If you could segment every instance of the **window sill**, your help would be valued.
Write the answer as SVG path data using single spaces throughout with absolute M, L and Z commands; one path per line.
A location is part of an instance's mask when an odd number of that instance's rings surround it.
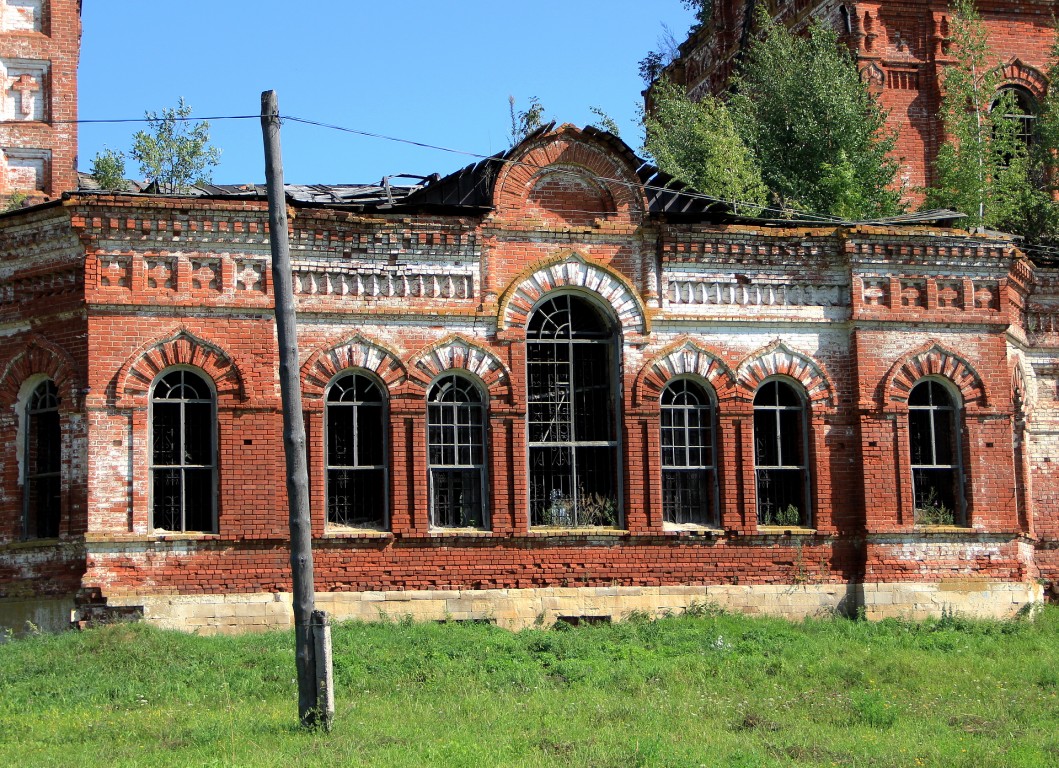
M 213 541 L 220 540 L 221 536 L 216 533 L 188 533 L 158 531 L 147 534 L 129 533 L 115 533 L 111 534 L 99 533 L 90 533 L 85 535 L 85 541 L 89 543 L 118 542 L 200 541 Z
M 492 531 L 488 530 L 473 528 L 440 528 L 438 529 L 432 529 L 428 532 L 428 536 L 441 538 L 448 537 L 491 537 L 494 535 Z
M 676 537 L 691 537 L 714 538 L 722 537 L 726 534 L 724 529 L 716 528 L 705 526 L 683 525 L 670 525 L 666 524 L 663 530 L 664 535 Z
M 626 536 L 630 534 L 628 530 L 609 527 L 579 527 L 575 528 L 557 527 L 533 527 L 524 535 L 544 537 L 565 536 Z
M 765 526 L 759 525 L 756 533 L 768 535 L 783 535 L 806 536 L 812 536 L 817 534 L 817 529 L 797 526 Z
M 914 524 L 914 530 L 921 532 L 932 533 L 977 533 L 980 532 L 970 526 L 948 525 L 938 525 Z
M 345 528 L 337 527 L 336 528 L 326 529 L 321 538 L 324 539 L 390 539 L 394 538 L 394 534 L 389 531 L 370 529 Z

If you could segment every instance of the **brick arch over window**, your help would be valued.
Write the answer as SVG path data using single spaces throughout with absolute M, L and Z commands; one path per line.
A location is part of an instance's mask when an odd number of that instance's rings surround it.
M 375 373 L 388 389 L 398 386 L 406 380 L 407 372 L 397 353 L 360 335 L 350 339 L 318 349 L 308 359 L 301 368 L 302 390 L 307 397 L 322 398 L 327 386 L 340 371 L 357 367 Z
M 834 407 L 835 402 L 833 386 L 823 367 L 807 355 L 790 347 L 782 341 L 777 340 L 763 349 L 747 357 L 739 366 L 737 370 L 738 381 L 743 390 L 743 398 L 748 402 L 752 402 L 756 391 L 764 381 L 770 377 L 779 375 L 786 376 L 800 382 L 804 389 L 810 405 L 818 405 L 829 408 Z
M 1001 78 L 1001 87 L 1013 85 L 1021 86 L 1030 92 L 1036 100 L 1040 103 L 1048 89 L 1048 78 L 1039 70 L 1023 62 L 1018 57 L 1014 57 L 1006 63 L 997 68 L 995 72 Z
M 499 303 L 498 326 L 501 330 L 508 328 L 525 329 L 532 310 L 542 297 L 551 292 L 562 289 L 577 289 L 592 292 L 612 307 L 623 333 L 647 334 L 650 329 L 646 308 L 634 287 L 620 274 L 602 265 L 588 261 L 575 253 L 570 253 L 531 268 L 515 279 L 504 292 Z
M 964 405 L 970 407 L 988 407 L 989 401 L 983 380 L 973 366 L 964 358 L 955 352 L 947 349 L 935 342 L 906 356 L 893 365 L 885 378 L 883 398 L 884 405 L 907 405 L 909 394 L 918 381 L 928 376 L 936 376 L 950 380 L 960 392 Z
M 418 374 L 419 383 L 424 387 L 445 371 L 456 369 L 465 370 L 478 378 L 492 399 L 510 399 L 510 386 L 511 380 L 509 372 L 499 357 L 490 351 L 457 335 L 453 335 L 423 350 L 414 357 L 409 368 Z
M 33 335 L 26 341 L 23 349 L 8 361 L 0 375 L 0 403 L 11 404 L 17 402 L 19 391 L 23 383 L 33 375 L 44 374 L 54 382 L 62 400 L 60 407 L 73 407 L 80 400 L 79 396 L 82 386 L 80 373 L 72 357 L 63 349 L 39 335 Z
M 1015 358 L 1012 370 L 1011 383 L 1011 391 L 1012 401 L 1021 412 L 1021 416 L 1027 419 L 1031 417 L 1036 403 L 1036 388 L 1034 379 L 1026 373 L 1027 367 L 1023 358 L 1020 356 Z
M 527 201 L 541 182 L 540 175 L 554 171 L 556 166 L 567 169 L 576 168 L 581 181 L 606 190 L 618 219 L 631 219 L 640 217 L 647 208 L 635 167 L 631 167 L 624 156 L 591 140 L 582 130 L 572 125 L 566 124 L 553 131 L 532 138 L 513 152 L 498 175 L 493 190 L 493 202 L 498 215 L 517 214 L 525 209 Z
M 652 402 L 657 403 L 666 385 L 675 377 L 686 375 L 694 375 L 708 382 L 716 394 L 718 401 L 723 401 L 737 396 L 738 390 L 736 375 L 719 356 L 690 339 L 685 339 L 665 349 L 646 364 L 637 378 L 636 389 L 639 405 L 645 405 Z
M 242 375 L 230 357 L 220 347 L 199 338 L 184 329 L 160 337 L 144 345 L 125 362 L 115 380 L 116 406 L 123 407 L 145 403 L 152 383 L 160 372 L 174 365 L 185 365 L 198 368 L 213 380 L 219 403 L 232 399 L 245 400 L 245 393 Z

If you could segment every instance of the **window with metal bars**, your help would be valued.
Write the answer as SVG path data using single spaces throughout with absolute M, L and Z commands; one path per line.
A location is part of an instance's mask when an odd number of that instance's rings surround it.
M 1036 137 L 1038 117 L 1040 110 L 1037 100 L 1030 91 L 1019 85 L 1008 85 L 999 89 L 990 110 L 1002 109 L 1001 117 L 1014 122 L 1016 135 L 1023 145 L 1027 147 L 1032 146 Z
M 167 371 L 152 387 L 150 422 L 152 440 L 151 479 L 153 528 L 166 531 L 216 532 L 215 398 L 212 390 L 203 377 L 186 368 Z
M 712 400 L 703 387 L 690 379 L 678 379 L 667 386 L 661 396 L 661 433 L 663 516 L 664 522 L 676 525 L 716 525 L 718 521 L 714 440 L 714 409 Z
M 23 538 L 53 538 L 59 535 L 61 507 L 61 436 L 58 392 L 54 383 L 48 379 L 35 387 L 26 406 L 24 428 L 23 492 Z
M 959 525 L 964 523 L 964 504 L 961 490 L 962 486 L 961 456 L 957 412 L 953 399 L 946 387 L 937 381 L 927 380 L 914 386 L 909 395 L 909 442 L 915 506 L 915 522 L 926 525 Z
M 616 526 L 619 522 L 618 476 L 620 477 L 616 399 L 616 330 L 587 299 L 566 293 L 545 301 L 531 316 L 527 332 L 528 426 L 528 451 L 530 490 L 530 525 L 537 526 L 575 527 L 588 526 Z
M 791 384 L 778 380 L 772 380 L 763 384 L 756 394 L 754 402 L 754 439 L 758 524 L 766 526 L 809 526 L 811 518 L 809 499 L 808 469 L 806 460 L 807 442 L 804 400 Z
M 476 386 L 466 378 L 457 374 L 446 374 L 435 381 L 428 393 L 428 433 L 427 437 L 431 506 L 431 525 L 438 528 L 485 528 L 487 523 L 485 500 L 485 411 L 481 394 Z
M 366 375 L 351 373 L 340 377 L 328 387 L 325 406 L 326 440 L 327 518 L 328 524 L 382 530 L 386 525 L 386 446 L 384 424 L 384 401 L 381 389 Z

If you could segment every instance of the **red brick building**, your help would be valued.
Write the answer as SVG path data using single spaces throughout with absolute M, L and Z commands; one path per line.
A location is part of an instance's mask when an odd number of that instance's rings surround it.
M 1012 243 L 933 224 L 846 227 L 748 222 L 679 192 L 610 134 L 567 126 L 543 129 L 506 154 L 410 189 L 291 187 L 288 193 L 311 486 L 318 604 L 339 616 L 493 619 L 509 627 L 564 616 L 619 616 L 632 609 L 679 609 L 697 600 L 790 615 L 863 607 L 868 616 L 962 611 L 1004 616 L 1043 597 L 1043 583 L 1059 580 L 1059 473 L 1052 469 L 1059 429 L 1059 271 L 1026 260 Z M 80 193 L 0 217 L 0 444 L 0 607 L 8 623 L 29 615 L 41 623 L 118 609 L 184 628 L 222 629 L 289 622 L 288 538 L 266 202 L 261 190 L 212 187 L 193 197 Z
M 858 67 L 888 114 L 888 126 L 898 133 L 895 154 L 903 161 L 900 179 L 909 200 L 918 201 L 922 196 L 916 191 L 931 184 L 936 154 L 945 137 L 940 112 L 944 68 L 954 63 L 949 51 L 951 6 L 947 0 L 770 0 L 773 17 L 795 30 L 803 28 L 815 19 L 834 27 L 855 54 Z M 1001 75 L 1001 89 L 1013 89 L 1024 113 L 1032 117 L 1045 93 L 1051 52 L 1055 37 L 1053 0 L 976 0 L 995 64 Z M 752 17 L 759 0 L 715 0 L 712 19 L 680 46 L 678 58 L 664 72 L 664 76 L 686 88 L 692 97 L 706 93 L 720 93 L 725 89 L 752 34 Z
M 19 193 L 37 202 L 77 187 L 77 70 L 79 59 L 81 28 L 81 0 L 0 0 L 0 80 L 3 84 L 3 97 L 0 101 L 0 199 Z

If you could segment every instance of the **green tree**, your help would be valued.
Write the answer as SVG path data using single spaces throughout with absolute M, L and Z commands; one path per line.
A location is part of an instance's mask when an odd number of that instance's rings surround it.
M 1043 104 L 1034 139 L 1028 146 L 1021 135 L 1019 122 L 1006 116 L 1019 112 L 1013 92 L 999 90 L 1002 84 L 1000 62 L 991 60 L 985 28 L 972 0 L 954 0 L 951 21 L 951 54 L 957 63 L 947 68 L 943 77 L 945 91 L 942 112 L 947 139 L 937 154 L 934 185 L 926 191 L 926 205 L 932 207 L 948 207 L 967 214 L 966 224 L 1003 230 L 1021 236 L 1030 244 L 1054 240 L 1059 234 L 1059 208 L 1053 200 L 1049 181 L 1054 151 L 1059 145 L 1059 99 L 1050 94 Z M 1052 77 L 1059 76 L 1059 48 L 1053 48 Z
M 692 102 L 682 89 L 666 81 L 659 81 L 652 90 L 653 110 L 645 116 L 644 126 L 646 135 L 644 149 L 662 169 L 701 192 L 718 198 L 747 204 L 744 212 L 752 213 L 767 200 L 767 193 L 759 166 L 739 135 L 731 116 L 723 102 L 709 95 L 698 102 Z
M 134 134 L 130 155 L 138 164 L 147 181 L 155 183 L 161 193 L 178 193 L 184 191 L 193 183 L 210 183 L 211 169 L 219 164 L 220 150 L 210 144 L 209 123 L 205 121 L 194 123 L 189 121 L 193 109 L 181 97 L 176 107 L 162 109 L 161 113 L 146 112 L 148 129 Z
M 125 156 L 122 152 L 108 148 L 105 148 L 93 157 L 90 173 L 103 190 L 122 190 L 126 187 L 125 164 Z
M 511 125 L 511 132 L 510 137 L 512 146 L 517 145 L 535 130 L 543 125 L 544 108 L 537 96 L 530 97 L 528 108 L 524 110 L 517 110 L 515 98 L 512 94 L 509 98 L 509 106 Z
M 806 36 L 796 35 L 773 20 L 761 5 L 756 18 L 761 32 L 751 43 L 734 83 L 729 106 L 737 129 L 759 163 L 764 182 L 779 205 L 852 219 L 863 219 L 895 214 L 902 209 L 895 180 L 899 162 L 892 157 L 895 136 L 885 130 L 885 115 L 859 76 L 854 60 L 834 30 L 814 23 Z

